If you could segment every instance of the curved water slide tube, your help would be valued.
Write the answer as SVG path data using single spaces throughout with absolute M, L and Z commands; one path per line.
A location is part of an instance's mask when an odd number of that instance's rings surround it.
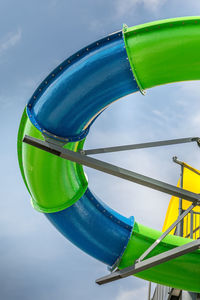
M 89 188 L 82 166 L 63 159 L 22 142 L 25 134 L 42 140 L 47 139 L 53 139 L 61 144 L 65 148 L 75 151 L 82 149 L 90 127 L 98 115 L 111 103 L 131 93 L 137 92 L 163 84 L 174 82 L 200 79 L 200 17 L 187 17 L 154 22 L 129 28 L 125 27 L 120 31 L 112 34 L 82 49 L 67 59 L 51 72 L 35 91 L 28 103 L 22 117 L 18 135 L 18 158 L 23 179 L 31 196 L 33 208 L 44 213 L 49 220 L 64 236 L 81 249 L 90 255 L 110 266 L 117 264 L 120 270 L 131 265 L 137 259 L 162 233 L 146 227 L 136 222 L 133 217 L 127 218 L 117 213 L 102 202 Z M 162 284 L 196 292 L 200 292 L 200 250 L 193 252 L 138 273 L 138 277 Z M 150 253 L 149 257 L 188 243 L 189 239 L 173 236 L 168 236 Z

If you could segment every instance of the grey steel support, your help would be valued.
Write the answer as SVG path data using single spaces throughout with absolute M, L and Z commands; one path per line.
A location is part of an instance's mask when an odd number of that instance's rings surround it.
M 94 169 L 140 184 L 159 191 L 185 199 L 193 203 L 189 209 L 194 207 L 196 205 L 200 205 L 200 198 L 199 194 L 194 193 L 154 179 L 119 167 L 99 160 L 88 157 L 85 155 L 62 148 L 61 146 L 51 141 L 42 141 L 33 137 L 25 136 L 23 142 L 31 145 L 60 157 Z M 126 277 L 132 275 L 163 263 L 186 254 L 194 251 L 200 248 L 200 240 L 195 240 L 195 241 L 173 249 L 142 261 L 137 262 L 132 266 L 129 267 L 122 270 L 118 270 L 108 275 L 96 280 L 96 283 L 100 285 Z M 177 223 L 185 216 L 179 216 L 180 220 L 178 218 Z M 189 213 L 185 211 L 182 215 Z M 156 244 L 157 245 L 160 240 L 158 240 Z M 197 298 L 191 298 L 192 300 Z M 198 141 L 199 144 L 199 138 Z
M 197 142 L 198 145 L 200 145 L 200 138 L 198 137 L 188 137 L 190 138 L 185 138 L 168 140 L 153 142 L 144 143 L 127 145 L 111 147 L 102 148 L 85 150 L 80 150 L 81 153 L 86 155 L 90 155 L 104 153 L 115 152 L 122 151 L 139 149 L 146 148 L 171 145 L 186 143 L 193 142 Z
M 193 221 L 194 215 L 193 211 L 191 211 L 190 216 L 190 239 L 193 239 Z
M 192 211 L 192 210 L 195 206 L 195 204 L 192 204 L 189 208 L 180 215 L 179 216 L 178 218 L 157 240 L 144 252 L 137 261 L 139 262 L 143 260 L 159 243 L 171 232 L 171 230 L 179 224 L 188 213 Z
M 149 282 L 148 287 L 148 300 L 151 300 L 151 282 Z
M 47 141 L 42 141 L 33 137 L 25 136 L 23 141 L 26 143 L 48 152 L 63 158 L 77 163 L 109 174 L 144 186 L 172 195 L 183 198 L 195 204 L 196 205 L 200 205 L 200 195 L 177 187 L 172 185 L 140 174 L 102 161 L 87 156 L 67 149 L 61 148 L 60 146 L 46 142 Z
M 177 229 L 177 235 L 179 236 L 183 236 L 183 220 L 178 224 Z M 184 167 L 185 166 L 181 165 L 181 169 L 180 180 L 180 188 L 183 188 L 183 177 Z M 179 217 L 182 213 L 182 198 L 179 198 Z
M 100 285 L 104 284 L 133 275 L 156 266 L 162 263 L 169 261 L 173 259 L 194 251 L 200 248 L 200 240 L 196 240 L 181 246 L 177 247 L 171 250 L 169 250 L 158 255 L 152 257 L 140 262 L 136 263 L 132 266 L 125 268 L 121 270 L 118 270 L 108 275 L 103 277 L 96 280 L 96 283 Z

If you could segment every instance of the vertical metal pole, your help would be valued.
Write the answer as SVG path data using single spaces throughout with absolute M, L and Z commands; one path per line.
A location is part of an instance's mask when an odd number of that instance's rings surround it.
M 190 213 L 190 239 L 193 239 L 193 217 L 194 215 L 192 210 Z
M 179 236 L 183 236 L 183 219 L 177 226 L 177 235 Z M 185 166 L 181 165 L 180 181 L 180 188 L 183 188 L 183 177 L 184 167 Z M 182 198 L 179 198 L 179 217 L 182 213 Z
M 200 238 L 200 213 L 199 216 L 199 237 L 197 238 Z
M 151 300 L 151 282 L 149 282 L 148 289 L 148 300 Z
M 187 291 L 185 291 L 183 290 L 181 300 L 197 300 L 197 295 L 198 294 Z M 182 236 L 183 236 L 183 220 L 182 220 L 177 227 L 177 235 Z M 191 215 L 190 224 L 190 238 L 193 238 L 193 211 L 191 211 L 190 217 Z M 183 178 L 184 166 L 181 166 L 180 183 L 180 187 L 183 188 Z M 182 198 L 179 198 L 179 215 L 182 214 Z
M 197 225 L 196 214 L 194 214 L 194 221 L 195 235 L 195 239 L 197 239 L 197 230 L 196 232 Z

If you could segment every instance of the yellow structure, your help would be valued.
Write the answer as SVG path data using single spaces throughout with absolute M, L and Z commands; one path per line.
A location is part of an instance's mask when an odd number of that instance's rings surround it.
M 196 169 L 192 168 L 192 167 L 185 163 L 183 163 L 183 189 L 185 189 L 191 191 L 195 193 L 200 193 L 200 171 Z M 200 238 L 200 206 L 196 206 L 193 210 L 191 214 L 190 212 L 183 220 L 183 237 L 190 238 L 191 221 L 192 219 L 193 225 L 193 239 L 195 239 Z M 165 231 L 169 228 L 171 224 L 175 222 L 178 217 L 179 213 L 179 198 L 172 196 L 168 208 L 165 220 L 163 227 L 163 231 Z M 182 207 L 183 211 L 187 209 L 191 204 L 192 203 L 186 200 L 182 200 Z M 174 234 L 176 228 L 170 232 L 170 234 Z M 179 188 L 180 186 L 180 178 L 177 185 Z

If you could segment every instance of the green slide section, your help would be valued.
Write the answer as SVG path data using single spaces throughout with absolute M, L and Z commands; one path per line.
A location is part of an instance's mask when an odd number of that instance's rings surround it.
M 124 36 L 126 48 L 129 59 L 134 75 L 141 90 L 155 86 L 179 81 L 196 80 L 200 80 L 200 59 L 199 55 L 200 43 L 200 17 L 187 17 L 183 18 L 171 19 L 154 22 L 128 28 L 124 27 Z
M 33 205 L 35 209 L 41 212 L 48 213 L 60 211 L 70 206 L 80 199 L 85 192 L 88 184 L 82 166 L 63 159 L 31 146 L 22 142 L 22 140 L 25 134 L 43 140 L 44 139 L 40 131 L 33 126 L 28 117 L 25 110 L 22 117 L 18 135 L 18 158 L 22 176 L 31 196 Z M 73 143 L 68 143 L 64 148 L 75 151 L 83 148 L 84 140 Z
M 182 256 L 178 258 L 149 269 L 149 270 L 140 272 L 136 276 L 150 281 L 169 286 L 176 288 L 181 289 L 187 290 L 195 292 L 200 292 L 200 250 L 195 251 L 195 252 Z M 135 223 L 132 235 L 127 248 L 124 254 L 120 263 L 119 268 L 120 269 L 133 265 L 134 261 L 140 257 L 144 252 L 148 248 L 152 245 L 155 240 L 160 237 L 162 233 L 139 224 Z M 171 235 L 169 235 L 146 257 L 148 258 L 166 251 L 185 244 L 191 242 L 191 240 Z
M 181 81 L 196 80 L 200 80 L 200 17 L 187 17 L 181 18 L 158 21 L 129 28 L 125 26 L 123 29 L 126 48 L 132 70 L 141 91 L 145 89 L 164 84 Z M 165 285 L 200 293 L 200 249 L 198 251 L 188 254 L 145 271 L 138 273 L 138 277 Z M 160 232 L 135 223 L 133 233 L 126 250 L 122 258 L 119 268 L 121 269 L 132 265 L 142 254 L 162 233 Z M 175 236 L 167 236 L 151 253 L 147 258 L 190 242 L 191 240 Z

